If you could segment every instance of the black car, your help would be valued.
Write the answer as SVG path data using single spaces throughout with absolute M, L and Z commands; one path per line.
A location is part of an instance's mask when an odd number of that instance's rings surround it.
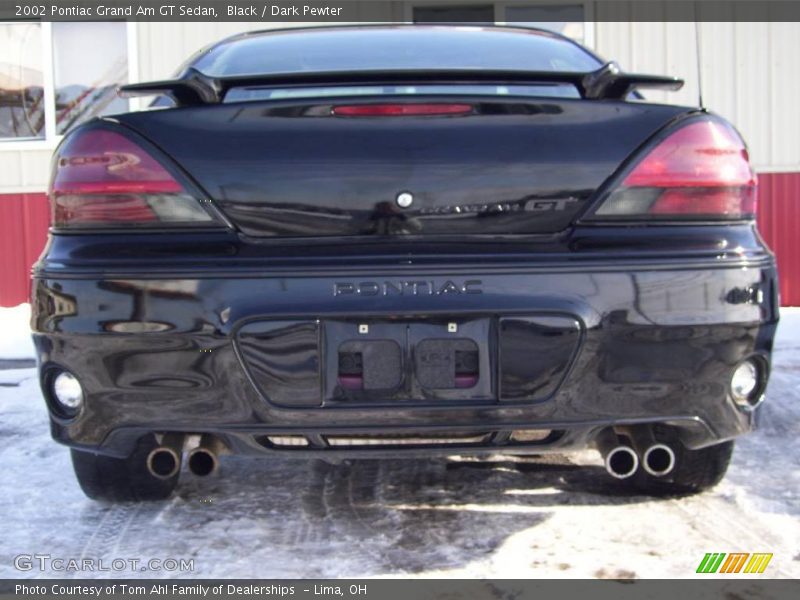
M 691 493 L 715 485 L 725 473 L 736 437 L 753 429 L 768 378 L 778 307 L 775 261 L 755 228 L 756 181 L 743 140 L 729 122 L 703 109 L 647 103 L 636 89 L 680 87 L 674 78 L 626 73 L 564 37 L 540 30 L 469 26 L 348 26 L 260 32 L 229 38 L 195 55 L 172 80 L 126 86 L 121 93 L 157 96 L 154 109 L 97 119 L 67 134 L 55 155 L 50 193 L 53 215 L 50 240 L 33 273 L 33 328 L 54 439 L 70 446 L 77 479 L 91 498 L 121 500 L 167 498 L 175 487 L 184 457 L 195 476 L 212 473 L 221 454 L 328 458 L 560 453 L 595 446 L 602 454 L 609 474 L 646 493 Z

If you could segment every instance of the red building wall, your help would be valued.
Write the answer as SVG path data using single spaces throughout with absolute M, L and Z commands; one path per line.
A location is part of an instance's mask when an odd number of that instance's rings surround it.
M 41 253 L 46 241 L 50 218 L 49 204 L 45 193 L 34 193 L 30 194 L 0 194 L 0 306 L 14 306 L 28 301 L 30 286 L 30 268 Z
M 29 280 L 30 268 L 44 248 L 50 215 L 46 195 L 42 193 L 0 195 L 0 306 L 12 306 L 28 301 L 30 285 Z M 781 301 L 784 306 L 800 306 L 800 173 L 766 173 L 759 175 L 759 203 L 758 216 L 759 228 L 765 240 L 777 256 L 780 277 Z
M 786 306 L 800 306 L 800 173 L 774 173 L 770 174 L 759 174 L 758 226 L 762 236 L 777 257 L 781 295 L 781 305 Z

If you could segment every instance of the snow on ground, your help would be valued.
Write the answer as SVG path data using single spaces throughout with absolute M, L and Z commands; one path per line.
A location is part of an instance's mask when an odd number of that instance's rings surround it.
M 31 359 L 35 357 L 34 348 L 30 334 L 30 304 L 21 304 L 16 307 L 10 308 L 0 308 L 0 359 Z
M 194 573 L 160 572 L 145 575 L 159 577 L 358 577 L 403 576 L 438 577 L 692 577 L 705 552 L 773 552 L 767 574 L 773 577 L 800 577 L 800 309 L 783 312 L 774 357 L 774 370 L 758 433 L 740 438 L 728 476 L 714 491 L 680 500 L 621 495 L 593 452 L 531 461 L 359 460 L 337 465 L 280 458 L 265 460 L 224 457 L 221 475 L 200 480 L 184 473 L 177 495 L 164 503 L 105 505 L 85 499 L 73 477 L 68 451 L 50 440 L 46 414 L 33 369 L 0 371 L 0 461 L 0 514 L 4 515 L 0 562 L 0 577 L 40 577 L 39 571 L 17 572 L 12 565 L 16 555 L 42 553 L 64 558 L 194 559 Z M 132 576 L 128 571 L 97 576 Z

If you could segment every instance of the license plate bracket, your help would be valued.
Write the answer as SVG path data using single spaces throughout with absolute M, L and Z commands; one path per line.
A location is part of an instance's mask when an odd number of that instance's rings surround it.
M 324 321 L 325 377 L 325 404 L 335 404 L 341 402 L 405 402 L 437 400 L 467 400 L 496 401 L 493 385 L 492 320 L 488 318 L 471 319 L 392 320 L 362 322 L 347 320 L 328 320 Z

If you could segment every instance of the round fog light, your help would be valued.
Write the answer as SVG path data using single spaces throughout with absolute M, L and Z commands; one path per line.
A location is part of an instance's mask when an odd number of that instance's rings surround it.
M 734 372 L 731 381 L 731 393 L 735 402 L 740 405 L 751 406 L 754 404 L 754 395 L 759 383 L 759 370 L 756 364 L 751 360 L 747 360 L 739 365 Z
M 83 393 L 81 385 L 75 376 L 68 372 L 62 371 L 54 378 L 52 386 L 54 396 L 59 403 L 66 409 L 72 412 L 80 408 L 83 401 Z

